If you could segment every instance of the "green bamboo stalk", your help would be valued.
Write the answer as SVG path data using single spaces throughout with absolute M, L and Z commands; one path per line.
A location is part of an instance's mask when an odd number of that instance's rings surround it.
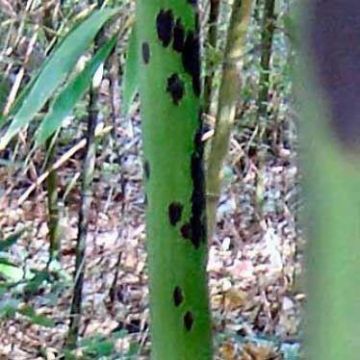
M 208 226 L 208 236 L 212 235 L 216 220 L 216 211 L 219 199 L 222 179 L 222 169 L 224 160 L 228 151 L 230 135 L 232 130 L 241 83 L 240 73 L 241 57 L 244 51 L 244 43 L 250 17 L 251 11 L 252 0 L 234 0 L 232 9 L 232 13 L 228 32 L 222 74 L 222 78 L 219 92 L 218 109 L 216 118 L 215 131 L 214 136 L 211 142 L 207 164 L 207 196 L 208 204 L 207 208 Z
M 212 358 L 211 330 L 206 269 L 207 256 L 205 199 L 201 110 L 200 105 L 201 88 L 200 77 L 200 43 L 197 1 L 161 0 L 154 1 L 140 0 L 137 2 L 136 21 L 136 30 L 140 59 L 140 93 L 143 131 L 145 183 L 148 205 L 146 211 L 150 296 L 152 359 L 159 360 L 207 360 Z
M 59 260 L 60 250 L 60 240 L 61 238 L 60 229 L 58 201 L 57 176 L 56 171 L 50 171 L 46 181 L 47 185 L 47 196 L 48 218 L 48 226 L 49 234 L 48 232 L 49 242 L 49 265 L 53 259 Z M 53 165 L 55 160 L 56 146 L 56 134 L 48 139 L 46 143 L 47 161 L 47 169 L 50 169 Z
M 360 284 L 358 277 L 360 266 L 360 137 L 359 104 L 358 98 L 360 91 L 359 62 L 360 52 L 360 28 L 358 22 L 360 14 L 360 3 L 355 0 L 331 0 L 325 3 L 319 0 L 305 1 L 306 6 L 303 10 L 302 35 L 302 56 L 299 60 L 296 82 L 299 88 L 302 102 L 302 143 L 304 158 L 305 189 L 308 207 L 306 219 L 309 239 L 308 244 L 306 277 L 308 290 L 308 300 L 306 324 L 307 359 L 317 359 L 336 360 L 340 359 L 355 360 L 359 358 L 360 308 Z
M 50 171 L 49 175 L 46 180 L 47 186 L 48 229 L 49 249 L 49 259 L 48 264 L 50 264 L 54 259 L 59 260 L 60 248 L 60 228 L 59 217 L 57 179 L 57 175 L 56 171 Z M 43 12 L 43 21 L 45 36 L 50 44 L 54 37 L 51 31 L 54 26 L 52 16 L 52 11 L 54 6 L 55 5 L 46 0 L 42 0 Z M 56 133 L 46 141 L 45 148 L 47 156 L 47 169 L 51 168 L 55 160 L 56 152 Z M 45 106 L 45 112 L 49 111 L 49 103 L 47 102 Z

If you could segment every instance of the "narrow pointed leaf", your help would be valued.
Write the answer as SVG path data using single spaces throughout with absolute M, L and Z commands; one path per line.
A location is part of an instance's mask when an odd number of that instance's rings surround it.
M 15 265 L 8 264 L 4 262 L 0 262 L 0 277 L 4 277 L 7 281 L 16 282 L 20 281 L 23 277 L 24 273 L 23 270 L 19 267 Z
M 17 113 L 21 106 L 23 102 L 27 97 L 29 93 L 36 81 L 39 76 L 41 68 L 36 70 L 34 70 L 30 81 L 22 88 L 14 102 L 10 108 L 9 114 L 5 115 L 2 112 L 0 115 L 0 128 L 4 126 L 4 124 L 8 123 L 11 118 Z M 42 68 L 44 68 L 46 63 L 47 63 L 48 59 L 42 64 Z
M 18 310 L 19 313 L 29 318 L 30 321 L 34 324 L 35 324 L 46 327 L 54 327 L 55 325 L 54 321 L 44 315 L 36 313 L 36 312 L 33 307 L 29 306 L 26 306 Z
M 116 44 L 117 38 L 115 36 L 104 44 L 87 64 L 84 70 L 77 75 L 74 79 L 65 86 L 63 90 L 56 98 L 53 103 L 49 112 L 45 117 L 40 126 L 36 135 L 36 141 L 37 145 L 43 144 L 61 125 L 64 119 L 68 116 L 79 99 L 82 97 L 86 90 L 90 85 L 93 77 L 98 68 L 106 59 Z
M 14 102 L 10 109 L 9 114 L 5 117 L 2 113 L 0 116 L 0 128 L 12 117 L 18 112 L 21 107 L 23 102 L 27 97 L 41 73 L 43 69 L 47 66 L 47 63 L 52 60 L 52 56 L 48 56 L 44 61 L 39 69 L 34 70 L 31 75 L 31 80 L 24 87 L 20 92 Z M 52 54 L 55 54 L 62 45 L 64 41 L 66 41 L 69 36 L 76 31 L 78 27 L 82 24 L 81 20 L 85 21 L 85 18 L 79 17 L 78 21 L 74 24 L 71 30 L 64 36 L 60 38 L 52 50 Z
M 4 240 L 0 240 L 0 252 L 6 251 L 9 248 L 16 243 L 24 232 L 25 228 L 21 230 L 16 232 L 10 235 L 6 238 Z
M 28 124 L 36 114 L 44 105 L 58 87 L 66 78 L 73 69 L 77 61 L 89 46 L 92 41 L 99 30 L 117 11 L 112 9 L 105 9 L 96 11 L 67 35 L 60 45 L 45 64 L 40 73 L 26 97 L 23 101 L 18 111 L 14 114 L 14 118 L 9 128 L 0 142 L 0 150 L 4 149 L 13 136 L 24 126 Z
M 0 76 L 0 112 L 2 112 L 4 107 L 6 104 L 8 94 L 10 90 L 10 84 L 8 80 Z

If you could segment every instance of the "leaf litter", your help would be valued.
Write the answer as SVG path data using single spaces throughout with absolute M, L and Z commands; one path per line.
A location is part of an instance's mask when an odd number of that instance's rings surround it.
M 301 236 L 297 227 L 297 198 L 299 191 L 295 151 L 268 156 L 262 169 L 257 169 L 256 156 L 246 155 L 247 135 L 233 135 L 228 164 L 230 176 L 226 181 L 219 206 L 216 233 L 210 245 L 208 266 L 210 293 L 217 359 L 285 359 L 284 346 L 298 346 L 300 342 L 300 319 L 304 298 L 303 289 L 297 285 L 301 263 L 297 249 Z M 106 146 L 100 147 L 94 184 L 94 198 L 90 214 L 90 228 L 87 244 L 81 339 L 91 339 L 97 336 L 95 344 L 104 344 L 106 339 L 113 339 L 113 354 L 124 354 L 106 358 L 149 359 L 149 319 L 144 214 L 144 197 L 142 185 L 141 139 L 138 114 L 132 119 L 131 132 L 125 130 L 128 126 L 123 119 L 115 141 L 125 148 L 117 168 L 109 161 Z M 56 359 L 61 354 L 68 323 L 68 311 L 71 300 L 71 283 L 75 252 L 74 248 L 77 229 L 77 215 L 80 196 L 79 187 L 75 186 L 69 193 L 62 214 L 62 248 L 60 272 L 54 272 L 52 281 L 43 283 L 26 297 L 18 296 L 21 306 L 28 305 L 54 322 L 53 328 L 35 324 L 20 313 L 2 321 L 0 327 L 0 356 L 5 359 Z M 26 176 L 9 178 L 3 169 L 0 174 L 3 191 L 12 185 L 12 191 L 4 194 L 0 201 L 0 227 L 3 234 L 9 234 L 23 227 L 29 229 L 19 242 L 11 248 L 11 258 L 17 265 L 41 272 L 46 265 L 48 257 L 46 214 L 46 192 L 41 188 L 18 208 L 16 200 L 29 184 Z M 79 157 L 75 157 L 58 171 L 61 192 L 68 180 L 80 167 Z M 264 182 L 264 199 L 260 212 L 256 197 L 257 171 L 262 171 Z M 79 347 L 77 358 L 86 358 L 86 347 Z M 239 158 L 239 148 L 243 150 L 243 155 Z

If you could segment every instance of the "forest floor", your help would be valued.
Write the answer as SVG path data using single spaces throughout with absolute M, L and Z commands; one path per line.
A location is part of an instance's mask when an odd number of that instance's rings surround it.
M 281 144 L 267 156 L 264 164 L 259 168 L 256 152 L 249 145 L 252 134 L 249 129 L 240 135 L 233 134 L 223 193 L 219 206 L 216 233 L 210 245 L 208 266 L 211 302 L 217 359 L 232 360 L 296 359 L 299 348 L 301 310 L 305 297 L 298 279 L 301 271 L 301 236 L 297 228 L 297 221 L 299 185 L 295 151 Z M 86 277 L 84 286 L 83 313 L 81 332 L 82 342 L 76 356 L 85 359 L 149 359 L 149 322 L 144 216 L 144 198 L 142 184 L 141 140 L 138 119 L 116 130 L 122 154 L 114 163 L 110 155 L 110 144 L 106 141 L 100 146 L 94 188 L 94 199 L 90 216 L 91 220 L 86 252 Z M 49 359 L 59 358 L 67 330 L 71 298 L 78 210 L 80 199 L 79 181 L 66 197 L 61 218 L 61 265 L 52 269 L 50 279 L 40 281 L 30 289 L 20 285 L 0 298 L 0 308 L 3 314 L 7 305 L 15 303 L 17 309 L 32 308 L 37 315 L 17 311 L 8 316 L 0 324 L 0 359 L 18 360 Z M 0 229 L 5 236 L 25 226 L 27 230 L 21 238 L 10 250 L 11 259 L 22 270 L 43 271 L 48 260 L 46 190 L 41 186 L 19 207 L 18 200 L 32 183 L 21 171 L 10 173 L 8 168 L 2 167 L 0 173 Z M 64 194 L 64 189 L 81 171 L 81 151 L 76 154 L 58 171 L 60 194 Z M 263 185 L 262 200 L 258 199 L 260 174 Z

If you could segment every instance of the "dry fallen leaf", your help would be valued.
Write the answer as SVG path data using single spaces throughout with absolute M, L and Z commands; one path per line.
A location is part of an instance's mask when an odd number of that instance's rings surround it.
M 243 351 L 242 355 L 241 360 L 279 360 L 281 359 L 279 355 L 275 353 L 275 351 L 269 347 L 263 346 L 258 346 L 254 344 L 250 343 L 248 343 L 243 346 Z
M 253 264 L 251 260 L 235 260 L 233 266 L 232 266 L 228 269 L 231 275 L 235 278 L 241 279 L 244 278 L 250 278 L 253 276 L 254 272 L 254 268 Z
M 235 360 L 236 353 L 235 348 L 233 343 L 229 341 L 228 341 L 221 345 L 219 352 L 221 354 L 221 358 L 224 360 Z
M 248 293 L 239 289 L 232 288 L 225 292 L 225 309 L 228 311 L 232 311 L 241 307 L 245 306 L 248 298 Z

